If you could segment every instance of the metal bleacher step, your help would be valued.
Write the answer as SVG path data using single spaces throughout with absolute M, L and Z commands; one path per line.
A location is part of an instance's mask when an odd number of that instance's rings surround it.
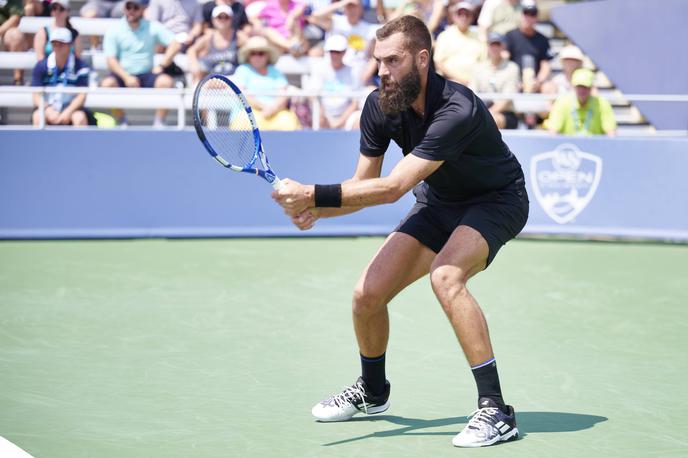
M 550 38 L 549 41 L 550 47 L 550 51 L 551 55 L 556 56 L 558 55 L 561 50 L 568 42 L 566 39 L 560 38 Z
M 628 106 L 612 106 L 617 123 L 622 124 L 641 124 L 645 122 L 644 118 L 640 112 L 636 107 L 630 105 Z
M 597 88 L 597 95 L 605 98 L 609 100 L 613 106 L 631 106 L 630 102 L 624 98 L 622 92 L 615 88 Z
M 656 129 L 648 123 L 646 124 L 639 124 L 621 125 L 621 124 L 617 126 L 617 136 L 641 136 L 652 135 L 657 133 Z
M 594 83 L 597 88 L 608 89 L 614 88 L 613 84 L 606 75 L 602 71 L 598 69 L 595 75 L 595 79 Z
M 546 37 L 550 40 L 555 37 L 555 33 L 556 27 L 550 22 L 543 21 L 536 24 L 535 29 Z
M 33 109 L 29 108 L 24 108 L 16 107 L 9 110 L 4 110 L 0 116 L 0 124 L 7 125 L 32 125 L 32 117 Z

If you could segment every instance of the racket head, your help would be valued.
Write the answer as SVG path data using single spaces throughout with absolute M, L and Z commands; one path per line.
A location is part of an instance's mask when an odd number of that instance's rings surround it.
M 253 171 L 256 160 L 262 152 L 260 134 L 250 106 L 238 87 L 224 75 L 211 74 L 201 80 L 195 90 L 193 101 L 193 112 L 194 124 L 198 137 L 211 155 L 221 164 L 236 171 Z

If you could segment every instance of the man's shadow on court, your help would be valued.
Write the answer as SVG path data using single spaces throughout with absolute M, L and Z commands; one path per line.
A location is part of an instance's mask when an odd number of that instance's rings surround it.
M 402 426 L 401 427 L 385 431 L 380 431 L 352 438 L 324 444 L 324 446 L 332 446 L 372 438 L 380 438 L 398 436 L 417 436 L 421 435 L 436 436 L 452 436 L 458 433 L 463 424 L 467 423 L 470 418 L 465 416 L 428 420 L 402 417 L 390 415 L 380 415 L 367 417 L 355 418 L 349 421 L 387 422 Z M 524 437 L 529 433 L 542 433 L 579 431 L 591 428 L 597 424 L 608 420 L 607 417 L 593 415 L 559 412 L 517 412 L 517 422 L 520 438 Z M 423 430 L 457 424 L 456 432 L 443 432 L 423 431 Z

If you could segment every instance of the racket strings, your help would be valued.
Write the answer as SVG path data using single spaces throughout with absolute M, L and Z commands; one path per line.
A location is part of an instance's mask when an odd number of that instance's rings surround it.
M 239 95 L 221 79 L 211 78 L 203 83 L 199 91 L 198 103 L 200 123 L 207 140 L 213 148 L 224 160 L 233 165 L 244 167 L 252 165 L 256 157 L 256 143 L 253 131 L 253 124 Z

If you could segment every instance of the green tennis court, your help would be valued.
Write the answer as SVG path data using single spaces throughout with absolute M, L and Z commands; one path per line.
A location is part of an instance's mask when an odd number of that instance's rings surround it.
M 379 238 L 331 239 L 270 239 L 0 242 L 0 434 L 36 457 L 75 457 L 366 456 L 600 456 L 685 456 L 688 450 L 685 386 L 688 375 L 688 296 L 685 279 L 688 268 L 688 246 L 518 240 L 505 247 L 489 270 L 472 281 L 472 290 L 488 316 L 506 400 L 515 405 L 523 440 L 478 450 L 454 449 L 450 443 L 475 407 L 475 383 L 426 278 L 397 297 L 390 306 L 392 332 L 386 367 L 392 385 L 391 410 L 379 416 L 359 417 L 348 423 L 318 424 L 309 416 L 312 405 L 353 382 L 360 371 L 350 318 L 350 293 L 360 271 L 383 240 Z

